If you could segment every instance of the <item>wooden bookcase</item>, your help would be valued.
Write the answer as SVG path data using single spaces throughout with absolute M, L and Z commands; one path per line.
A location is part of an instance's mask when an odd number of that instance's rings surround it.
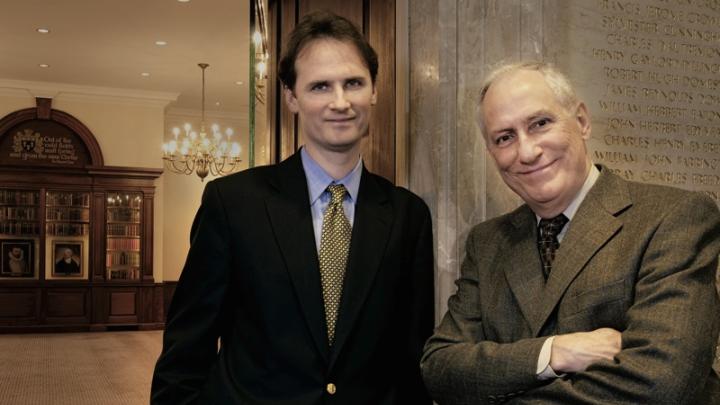
M 104 166 L 100 147 L 91 132 L 71 115 L 50 108 L 49 99 L 38 99 L 38 107 L 17 111 L 0 119 L 0 276 L 0 332 L 101 330 L 127 328 L 160 328 L 164 321 L 162 285 L 153 280 L 153 209 L 156 179 L 163 173 L 161 169 L 114 167 Z

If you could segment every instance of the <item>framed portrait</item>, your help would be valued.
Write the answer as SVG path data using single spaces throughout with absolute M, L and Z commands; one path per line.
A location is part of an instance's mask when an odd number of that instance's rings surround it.
M 85 279 L 87 276 L 88 261 L 87 242 L 85 238 L 75 238 L 59 237 L 47 239 L 46 262 L 46 279 Z
M 3 257 L 0 261 L 0 279 L 33 279 L 37 278 L 38 257 L 37 252 L 38 239 L 30 238 L 18 238 L 6 239 L 4 238 L 0 240 L 0 253 Z

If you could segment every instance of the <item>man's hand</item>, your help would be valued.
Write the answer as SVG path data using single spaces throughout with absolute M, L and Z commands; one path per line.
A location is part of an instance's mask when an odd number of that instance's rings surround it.
M 561 335 L 557 335 L 554 339 L 551 350 L 550 365 L 556 373 L 569 373 L 583 371 L 591 364 L 603 359 L 612 360 L 617 353 L 621 350 L 621 332 L 610 328 L 602 328 L 589 332 L 583 332 Z

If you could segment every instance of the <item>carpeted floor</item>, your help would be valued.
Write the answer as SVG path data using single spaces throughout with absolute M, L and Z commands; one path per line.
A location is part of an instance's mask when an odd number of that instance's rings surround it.
M 161 349 L 162 331 L 134 331 L 126 332 L 71 333 L 43 334 L 0 335 L 0 403 L 6 405 L 139 405 L 149 404 L 149 392 L 153 367 Z

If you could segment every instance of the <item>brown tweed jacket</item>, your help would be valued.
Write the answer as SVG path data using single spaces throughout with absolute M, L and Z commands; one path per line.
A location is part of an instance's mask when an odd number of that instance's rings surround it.
M 477 225 L 469 234 L 457 292 L 449 299 L 449 310 L 426 345 L 421 365 L 425 382 L 435 400 L 443 405 L 499 403 L 528 404 L 683 404 L 711 403 L 709 391 L 718 388 L 718 378 L 711 368 L 720 325 L 718 297 L 714 285 L 720 247 L 720 214 L 715 203 L 703 195 L 673 188 L 628 182 L 601 167 L 601 176 L 581 204 L 561 244 L 547 283 L 543 279 L 536 242 L 536 218 L 526 205 L 513 212 Z M 606 326 L 622 331 L 622 350 L 613 361 L 599 361 L 582 372 L 547 381 L 538 381 L 535 374 L 539 352 L 546 336 L 598 329 Z

